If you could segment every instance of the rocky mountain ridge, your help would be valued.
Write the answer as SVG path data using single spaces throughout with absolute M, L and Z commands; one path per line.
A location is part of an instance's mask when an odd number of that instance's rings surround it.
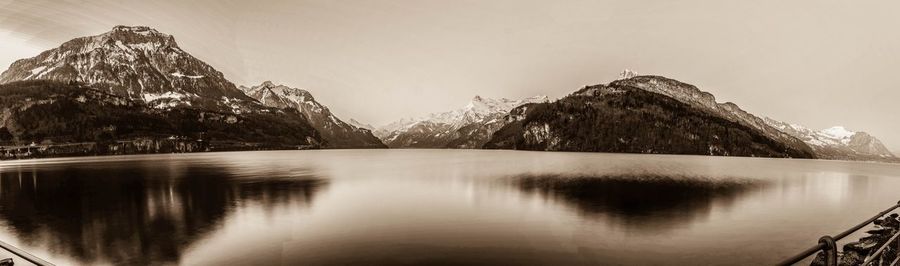
M 423 117 L 402 119 L 376 129 L 375 134 L 391 148 L 480 148 L 482 144 L 488 140 L 491 134 L 503 124 L 503 117 L 513 108 L 527 103 L 548 102 L 548 96 L 537 96 L 514 100 L 504 98 L 496 99 L 482 97 L 476 95 L 462 108 L 440 113 L 434 113 Z
M 513 109 L 507 117 L 507 124 L 497 131 L 483 147 L 488 148 L 563 151 L 585 151 L 739 156 L 805 158 L 815 158 L 812 149 L 800 140 L 760 122 L 759 118 L 742 110 L 732 103 L 719 104 L 711 94 L 702 91 L 691 85 L 660 76 L 634 76 L 609 83 L 586 87 L 554 102 L 524 105 Z
M 266 81 L 259 85 L 251 87 L 240 87 L 246 94 L 267 106 L 278 108 L 289 108 L 299 111 L 321 135 L 328 143 L 328 147 L 339 148 L 387 148 L 379 139 L 375 137 L 369 129 L 363 128 L 347 123 L 333 115 L 327 107 L 316 101 L 309 91 L 278 84 L 274 84 L 270 81 Z
M 4 140 L 5 145 L 19 145 L 31 143 L 50 143 L 116 141 L 126 142 L 141 139 L 153 142 L 169 138 L 202 141 L 215 141 L 215 145 L 203 150 L 246 149 L 316 148 L 326 143 L 301 112 L 265 106 L 239 90 L 218 71 L 179 48 L 172 36 L 147 27 L 116 26 L 110 31 L 99 35 L 76 38 L 31 58 L 16 61 L 0 75 L 3 90 L 0 96 L 21 101 L 8 100 L 1 106 L 3 123 L 0 132 L 7 131 L 11 137 Z
M 786 123 L 766 117 L 764 120 L 770 125 L 807 143 L 816 153 L 821 159 L 860 160 L 893 161 L 900 161 L 892 152 L 888 150 L 880 140 L 865 132 L 852 131 L 842 126 L 835 126 L 830 128 L 819 130 L 814 130 L 795 124 Z
M 0 144 L 10 146 L 19 146 L 31 144 L 56 145 L 91 142 L 95 145 L 132 142 L 136 140 L 156 142 L 167 140 L 172 141 L 189 141 L 196 144 L 203 144 L 205 150 L 258 149 L 316 147 L 322 143 L 319 135 L 298 112 L 290 110 L 270 109 L 265 112 L 235 114 L 183 107 L 175 107 L 164 110 L 154 108 L 141 101 L 136 101 L 95 88 L 87 84 L 71 84 L 57 81 L 33 80 L 12 82 L 0 85 Z
M 45 141 L 88 140 L 99 133 L 86 129 L 75 132 L 73 128 L 58 125 L 56 117 L 66 117 L 64 107 L 92 111 L 79 113 L 89 117 L 70 117 L 87 126 L 97 127 L 97 117 L 120 117 L 101 110 L 116 101 L 128 102 L 119 112 L 133 112 L 130 116 L 173 117 L 183 125 L 154 124 L 143 129 L 128 131 L 124 125 L 99 127 L 122 129 L 103 133 L 112 136 L 147 137 L 155 127 L 166 134 L 198 136 L 212 130 L 218 138 L 233 141 L 282 141 L 294 146 L 344 148 L 373 148 L 389 146 L 393 148 L 481 148 L 490 143 L 490 148 L 519 148 L 520 144 L 542 139 L 541 145 L 529 144 L 528 149 L 604 149 L 582 141 L 592 134 L 625 134 L 631 138 L 658 137 L 665 143 L 622 138 L 613 150 L 636 152 L 661 153 L 674 141 L 684 145 L 707 145 L 706 149 L 676 147 L 668 152 L 696 154 L 789 157 L 859 160 L 898 160 L 880 141 L 866 132 L 858 132 L 839 127 L 816 130 L 750 114 L 733 103 L 718 103 L 713 95 L 692 85 L 664 77 L 641 75 L 629 70 L 622 71 L 622 78 L 607 84 L 588 86 L 552 104 L 545 95 L 516 100 L 475 97 L 462 108 L 415 118 L 406 118 L 378 128 L 350 119 L 348 123 L 338 118 L 307 91 L 267 82 L 251 87 L 237 87 L 211 66 L 181 49 L 172 36 L 144 26 L 117 26 L 108 32 L 93 36 L 76 38 L 30 58 L 18 60 L 0 75 L 0 84 L 5 84 L 12 94 L 7 99 L 23 99 L 22 104 L 7 100 L 0 127 L 0 135 L 10 137 L 1 141 L 16 144 L 38 140 Z M 627 121 L 636 129 L 626 132 L 602 128 L 609 125 L 594 120 L 599 116 Z M 699 133 L 677 125 L 647 127 L 647 123 L 664 116 L 708 131 Z M 22 130 L 26 120 L 46 120 L 47 124 L 35 128 L 35 135 Z M 568 129 L 556 128 L 573 134 L 545 143 L 553 137 L 553 126 L 574 128 L 575 134 Z M 243 133 L 238 128 L 209 123 L 208 118 L 225 119 L 226 124 L 239 124 L 247 127 Z M 63 100 L 59 88 L 75 89 L 75 101 Z M 30 94 L 24 99 L 21 87 L 36 88 L 51 95 Z M 743 149 L 728 149 L 736 143 L 756 146 Z M 739 135 L 726 142 L 716 139 L 732 133 Z M 622 95 L 650 101 L 640 105 Z M 530 127 L 527 123 L 544 121 L 543 127 Z M 673 130 L 675 135 L 659 132 L 658 127 Z M 635 121 L 633 116 L 648 118 L 648 122 Z M 528 131 L 517 138 L 515 129 Z M 290 138 L 280 139 L 271 134 L 284 134 Z M 249 119 L 274 123 L 266 126 Z M 681 113 L 661 114 L 661 109 Z M 637 114 L 627 107 L 643 111 Z M 636 146 L 625 148 L 622 143 Z M 262 132 L 263 137 L 253 135 Z
M 747 112 L 742 109 L 732 102 L 718 103 L 712 94 L 701 90 L 695 86 L 672 79 L 659 76 L 632 76 L 634 77 L 617 80 L 611 83 L 610 86 L 629 86 L 664 95 L 671 97 L 679 101 L 726 118 L 734 122 L 742 124 L 759 131 L 768 137 L 784 143 L 796 149 L 805 149 L 806 144 L 795 137 L 769 125 L 761 118 Z
M 375 129 L 375 127 L 370 124 L 361 122 L 355 119 L 351 118 L 350 119 L 348 122 L 349 124 L 354 126 L 358 128 L 369 129 L 367 130 L 374 131 Z
M 245 95 L 219 71 L 181 49 L 172 36 L 148 27 L 138 26 L 116 26 L 110 31 L 99 35 L 76 38 L 57 47 L 41 53 L 35 57 L 18 60 L 0 75 L 0 84 L 23 80 L 48 80 L 89 84 L 101 90 L 133 100 L 146 102 L 150 107 L 161 108 L 188 106 L 212 110 L 239 112 L 253 111 L 255 101 Z

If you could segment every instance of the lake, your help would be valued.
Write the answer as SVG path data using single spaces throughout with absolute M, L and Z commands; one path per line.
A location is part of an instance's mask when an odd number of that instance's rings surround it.
M 554 265 L 613 264 L 698 264 L 753 265 L 771 264 L 813 245 L 821 235 L 838 233 L 900 201 L 900 165 L 860 162 L 664 155 L 465 150 L 314 150 L 115 156 L 0 162 L 0 239 L 58 265 L 103 264 L 265 265 L 376 264 L 403 265 L 479 264 L 486 265 L 525 264 Z

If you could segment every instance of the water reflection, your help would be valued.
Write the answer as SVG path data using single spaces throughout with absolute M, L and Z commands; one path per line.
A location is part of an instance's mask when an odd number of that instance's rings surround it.
M 259 178 L 249 179 L 233 176 L 227 168 L 170 162 L 143 163 L 138 167 L 128 164 L 96 166 L 88 165 L 64 165 L 52 167 L 8 169 L 0 175 L 0 217 L 12 230 L 19 241 L 31 246 L 45 246 L 50 252 L 74 258 L 80 263 L 149 264 L 178 263 L 185 248 L 212 231 L 237 206 L 253 203 L 268 207 L 300 202 L 309 204 L 316 192 L 325 185 L 325 181 L 308 175 L 286 175 L 273 170 L 258 173 Z
M 515 182 L 522 191 L 536 193 L 551 200 L 559 200 L 574 207 L 587 217 L 605 217 L 635 233 L 656 233 L 679 226 L 709 215 L 714 205 L 730 206 L 738 198 L 749 192 L 767 187 L 770 183 L 764 180 L 743 178 L 711 178 L 695 176 L 673 176 L 642 174 L 638 175 L 583 176 L 540 175 L 527 175 L 516 178 Z
M 897 201 L 900 165 L 804 160 L 648 155 L 462 150 L 334 150 L 318 151 L 245 152 L 58 159 L 16 163 L 0 162 L 0 238 L 59 265 L 110 264 L 254 265 L 399 264 L 678 265 L 768 265 L 807 247 L 822 235 L 839 232 Z

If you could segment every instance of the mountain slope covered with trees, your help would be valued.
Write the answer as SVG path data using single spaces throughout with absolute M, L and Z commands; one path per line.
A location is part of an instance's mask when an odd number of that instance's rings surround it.
M 622 84 L 589 86 L 555 102 L 523 105 L 512 110 L 507 118 L 509 123 L 498 130 L 483 147 L 490 149 L 511 149 L 534 150 L 677 154 L 805 158 L 816 158 L 809 146 L 781 142 L 745 124 L 697 107 L 668 96 L 641 88 Z

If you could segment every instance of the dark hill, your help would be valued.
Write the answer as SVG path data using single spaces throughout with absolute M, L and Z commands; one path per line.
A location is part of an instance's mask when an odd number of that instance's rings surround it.
M 250 113 L 239 114 L 181 107 L 162 109 L 151 108 L 142 102 L 115 95 L 81 84 L 39 80 L 7 83 L 0 86 L 0 140 L 5 145 L 21 145 L 33 143 L 52 143 L 109 142 L 140 139 L 157 140 L 171 138 L 239 143 L 252 143 L 269 147 L 314 147 L 320 144 L 321 138 L 300 113 L 287 109 L 269 108 Z
M 797 148 L 769 137 L 757 130 L 741 123 L 677 100 L 672 97 L 635 87 L 622 85 L 617 86 L 597 85 L 588 87 L 552 103 L 527 104 L 514 109 L 507 118 L 509 123 L 494 133 L 491 140 L 483 146 L 489 149 L 513 149 L 528 150 L 640 153 L 772 157 L 815 158 L 809 147 Z

